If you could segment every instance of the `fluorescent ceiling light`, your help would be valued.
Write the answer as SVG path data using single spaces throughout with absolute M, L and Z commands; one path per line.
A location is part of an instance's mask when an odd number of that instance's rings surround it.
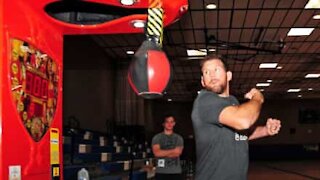
M 134 51 L 133 51 L 130 50 L 125 52 L 129 55 L 135 54 L 134 53 Z
M 282 69 L 282 66 L 277 66 L 276 70 L 277 69 Z
M 279 63 L 261 63 L 259 66 L 260 69 L 265 68 L 276 68 L 278 64 Z
M 300 92 L 302 90 L 299 88 L 297 89 L 288 89 L 287 92 Z
M 314 29 L 315 28 L 291 28 L 287 35 L 288 36 L 303 36 L 310 35 Z
M 320 14 L 316 14 L 318 15 L 314 15 L 313 18 L 313 19 L 318 20 L 320 19 Z
M 214 4 L 207 4 L 206 7 L 206 9 L 216 9 L 218 7 Z
M 320 1 L 318 0 L 309 0 L 305 7 L 305 9 L 316 9 L 320 8 Z
M 304 77 L 307 78 L 319 78 L 320 76 L 320 74 L 308 74 Z
M 211 49 L 208 49 L 208 51 L 211 52 L 215 52 L 217 50 L 213 48 L 209 48 Z M 201 51 L 207 52 L 207 50 L 207 49 L 198 49 Z
M 314 89 L 312 88 L 308 88 L 308 91 L 312 91 Z
M 135 2 L 135 0 L 120 0 L 121 4 L 129 6 L 133 5 Z
M 271 83 L 273 81 L 270 79 L 268 79 L 267 82 Z
M 145 26 L 145 21 L 143 20 L 136 20 L 132 21 L 132 23 L 133 27 L 138 28 L 144 28 Z
M 257 83 L 256 86 L 259 87 L 266 87 L 270 86 L 270 83 Z
M 207 52 L 206 51 L 202 51 L 193 49 L 188 49 L 187 51 L 187 55 L 190 56 L 206 56 L 207 54 Z
M 264 89 L 258 89 L 262 92 L 264 92 Z
M 187 57 L 183 59 L 190 60 L 202 60 L 203 58 L 203 56 L 190 56 L 192 57 Z

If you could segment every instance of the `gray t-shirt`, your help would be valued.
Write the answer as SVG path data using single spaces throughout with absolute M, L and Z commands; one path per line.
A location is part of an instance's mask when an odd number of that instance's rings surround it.
M 219 121 L 219 116 L 221 112 L 225 107 L 240 104 L 234 96 L 225 97 L 221 97 L 215 93 L 205 90 L 201 90 L 193 105 L 192 119 L 196 143 L 196 153 L 197 159 L 195 180 L 243 180 L 247 179 L 248 159 L 248 137 L 244 134 L 237 132 L 233 129 L 223 125 Z
M 175 133 L 171 134 L 172 135 L 167 135 L 163 133 L 158 133 L 160 134 L 155 135 L 152 140 L 152 146 L 156 144 L 160 144 L 160 149 L 163 150 L 173 149 L 177 147 L 183 147 L 183 138 L 179 135 Z M 178 174 L 182 172 L 181 166 L 180 163 L 180 159 L 179 157 L 175 158 L 170 158 L 164 157 L 166 158 L 157 158 L 156 161 L 156 173 L 169 174 Z

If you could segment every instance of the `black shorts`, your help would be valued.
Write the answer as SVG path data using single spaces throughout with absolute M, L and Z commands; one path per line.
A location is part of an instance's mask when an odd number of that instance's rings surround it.
M 164 174 L 156 173 L 155 176 L 155 180 L 184 180 L 183 177 L 183 175 L 181 174 Z

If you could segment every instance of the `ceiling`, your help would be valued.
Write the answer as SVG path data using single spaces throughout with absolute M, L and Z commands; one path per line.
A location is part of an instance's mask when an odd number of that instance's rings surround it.
M 199 57 L 188 57 L 186 49 L 215 49 L 214 53 L 221 54 L 225 56 L 233 74 L 233 79 L 231 83 L 231 94 L 241 97 L 258 83 L 264 83 L 272 79 L 271 86 L 261 88 L 266 98 L 298 98 L 302 99 L 309 98 L 320 98 L 320 78 L 306 79 L 305 75 L 311 73 L 320 74 L 320 21 L 312 18 L 315 14 L 320 14 L 320 9 L 304 9 L 309 0 L 189 0 L 189 10 L 180 20 L 165 28 L 164 33 L 163 49 L 171 62 L 173 69 L 173 79 L 164 96 L 164 100 L 171 99 L 175 101 L 192 101 L 201 88 L 200 79 Z M 104 50 L 106 55 L 119 63 L 129 63 L 133 55 L 127 55 L 125 51 L 130 50 L 136 51 L 145 39 L 144 34 L 118 34 L 114 35 L 95 35 L 91 37 Z M 299 28 L 315 28 L 309 36 L 286 36 L 292 27 Z M 259 69 L 260 63 L 278 63 L 277 67 L 282 67 L 282 69 Z M 217 9 L 209 10 L 204 7 L 211 2 L 217 4 Z M 301 92 L 291 93 L 286 91 L 291 88 L 300 88 Z

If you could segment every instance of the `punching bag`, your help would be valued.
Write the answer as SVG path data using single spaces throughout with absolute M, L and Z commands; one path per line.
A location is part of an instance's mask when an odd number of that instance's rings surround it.
M 162 18 L 163 14 L 163 10 L 161 7 L 161 1 L 151 1 L 154 7 L 148 9 L 148 18 L 146 30 L 146 34 L 147 38 L 136 52 L 130 65 L 128 72 L 128 80 L 130 85 L 137 95 L 144 97 L 142 98 L 152 99 L 162 97 L 163 93 L 168 85 L 171 78 L 171 68 L 170 64 L 166 55 L 162 50 L 163 24 Z
M 168 85 L 170 80 L 171 74 L 171 67 L 166 55 L 157 44 L 157 43 L 151 40 L 147 40 L 143 42 L 143 43 L 135 54 L 133 59 L 130 65 L 128 73 L 128 80 L 130 85 L 135 92 L 135 93 L 144 98 L 151 99 L 162 97 L 164 91 Z

